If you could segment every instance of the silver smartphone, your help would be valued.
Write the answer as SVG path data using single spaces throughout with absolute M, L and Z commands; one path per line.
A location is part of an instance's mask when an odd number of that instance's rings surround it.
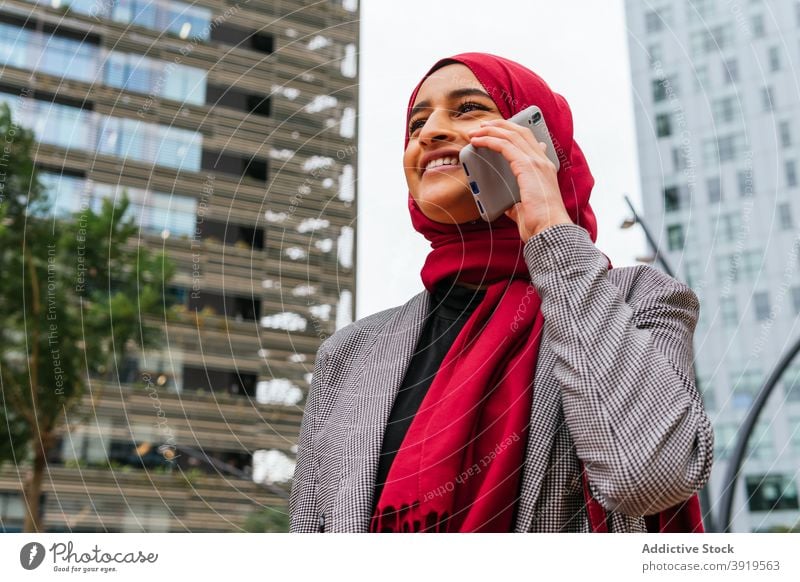
M 492 222 L 516 203 L 520 202 L 520 195 L 517 181 L 509 164 L 501 153 L 484 147 L 477 148 L 469 144 L 460 150 L 459 158 L 467 177 L 476 204 L 483 219 L 488 222 Z M 556 167 L 560 169 L 560 162 L 542 113 L 538 106 L 533 105 L 511 117 L 510 121 L 529 128 L 538 142 L 543 142 L 547 144 L 546 154 Z

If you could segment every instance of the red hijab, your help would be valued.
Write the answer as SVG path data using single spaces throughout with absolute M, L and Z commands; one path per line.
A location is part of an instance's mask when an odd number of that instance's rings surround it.
M 407 106 L 406 128 L 419 89 L 426 78 L 441 67 L 457 62 L 468 66 L 506 119 L 531 105 L 537 105 L 542 111 L 561 162 L 558 174 L 558 181 L 564 204 L 572 221 L 586 229 L 592 240 L 596 240 L 597 222 L 589 201 L 594 180 L 582 151 L 573 139 L 573 127 L 571 111 L 565 99 L 550 89 L 543 79 L 518 63 L 486 53 L 463 53 L 439 61 L 428 71 L 412 93 Z M 528 270 L 522 254 L 523 245 L 516 223 L 503 214 L 490 224 L 481 219 L 469 223 L 453 225 L 436 222 L 425 216 L 409 192 L 408 202 L 412 223 L 415 229 L 431 242 L 432 252 L 428 255 L 421 273 L 424 286 L 430 292 L 439 281 L 448 276 L 456 276 L 463 281 L 479 284 L 512 277 L 529 278 Z M 404 149 L 409 144 L 409 134 L 405 131 Z
M 427 291 L 454 280 L 488 286 L 483 300 L 474 310 L 446 354 L 393 461 L 370 523 L 370 531 L 513 532 L 525 456 L 536 365 L 544 321 L 540 308 L 541 301 L 531 281 L 517 225 L 504 214 L 489 224 L 481 219 L 465 224 L 443 224 L 427 218 L 421 211 L 409 192 L 408 203 L 413 227 L 430 241 L 432 248 L 420 273 Z M 439 68 L 456 62 L 468 66 L 506 119 L 534 103 L 542 110 L 561 162 L 557 180 L 571 221 L 585 228 L 594 242 L 598 227 L 589 200 L 594 181 L 583 153 L 573 138 L 572 116 L 567 102 L 532 71 L 515 62 L 487 53 L 462 53 L 439 61 L 428 70 L 409 98 L 405 128 L 422 81 Z M 606 516 L 599 504 L 587 496 L 592 530 L 602 531 Z M 406 129 L 404 147 L 410 139 Z

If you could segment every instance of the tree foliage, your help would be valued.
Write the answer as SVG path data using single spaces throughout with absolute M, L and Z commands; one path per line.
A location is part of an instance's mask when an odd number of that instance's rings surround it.
M 45 192 L 32 156 L 36 142 L 31 132 L 15 125 L 5 103 L 0 108 L 0 268 L 0 376 L 2 395 L 0 460 L 34 463 L 32 481 L 25 484 L 30 523 L 25 527 L 38 530 L 38 496 L 35 473 L 52 453 L 60 430 L 83 420 L 77 412 L 89 386 L 95 396 L 105 383 L 118 383 L 119 364 L 128 351 L 157 348 L 161 340 L 161 324 L 170 312 L 165 302 L 165 288 L 174 274 L 174 267 L 163 252 L 155 253 L 141 243 L 139 229 L 125 193 L 117 200 L 82 200 L 78 211 L 64 217 L 56 212 L 57 192 Z

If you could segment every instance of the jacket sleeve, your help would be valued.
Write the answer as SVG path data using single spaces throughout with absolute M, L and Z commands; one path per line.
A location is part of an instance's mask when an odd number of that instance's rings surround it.
M 534 286 L 542 300 L 541 309 L 545 319 L 545 339 L 554 349 L 557 360 L 553 371 L 561 385 L 564 416 L 578 456 L 585 465 L 592 495 L 608 510 L 636 516 L 656 513 L 685 500 L 708 482 L 713 459 L 713 430 L 694 381 L 692 340 L 699 312 L 699 300 L 689 287 L 650 266 L 627 270 L 632 289 L 628 303 L 620 288 L 609 280 L 607 258 L 596 248 L 586 229 L 574 224 L 557 224 L 540 232 L 525 243 L 524 253 Z
M 325 386 L 325 373 L 327 358 L 323 343 L 317 352 L 311 384 L 307 397 L 299 435 L 295 469 L 289 499 L 290 533 L 319 533 L 318 480 L 318 466 L 312 443 L 316 428 L 320 400 Z

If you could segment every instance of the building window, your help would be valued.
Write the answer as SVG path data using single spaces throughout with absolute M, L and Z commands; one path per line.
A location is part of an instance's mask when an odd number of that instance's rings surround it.
M 645 15 L 645 29 L 648 34 L 656 33 L 664 29 L 665 22 L 659 10 L 650 10 Z
M 0 23 L 0 64 L 29 69 L 61 78 L 74 79 L 91 83 L 95 83 L 99 66 L 100 58 L 97 36 L 89 35 L 79 40 L 51 33 L 36 32 L 8 23 Z
M 190 393 L 200 394 L 207 392 L 222 394 L 226 393 L 232 396 L 244 396 L 255 397 L 255 393 L 258 375 L 249 373 L 228 370 L 214 369 L 205 366 L 199 367 L 184 365 L 183 372 L 184 393 Z
M 784 389 L 787 401 L 794 402 L 800 402 L 800 363 L 793 363 L 785 370 L 781 379 Z
M 667 87 L 669 83 L 669 79 L 653 79 L 651 82 L 652 86 L 652 90 L 653 100 L 656 103 L 661 102 L 666 100 L 668 96 L 667 93 Z
M 649 57 L 651 63 L 660 62 L 663 60 L 663 50 L 660 43 L 654 43 L 649 45 L 647 50 Z
M 715 257 L 715 262 L 718 282 L 722 285 L 728 282 L 736 282 L 738 275 L 738 265 L 731 258 L 731 256 L 723 254 L 717 254 Z M 724 309 L 725 302 L 733 298 L 728 298 L 721 298 L 721 305 Z
M 711 410 L 717 410 L 717 405 L 716 396 L 713 385 L 706 379 L 702 379 L 698 384 L 703 402 L 706 409 Z
M 752 197 L 754 190 L 754 183 L 752 174 L 752 170 L 741 170 L 737 171 L 737 180 L 740 197 Z
M 768 57 L 770 69 L 771 72 L 775 72 L 781 69 L 779 47 L 770 47 L 768 54 Z
M 735 158 L 740 150 L 741 135 L 730 135 L 719 139 L 719 155 L 720 161 L 729 161 Z
M 779 130 L 781 143 L 782 147 L 787 148 L 791 146 L 792 144 L 791 129 L 791 125 L 789 121 L 782 121 L 779 125 Z
M 721 184 L 720 177 L 719 176 L 715 177 L 706 179 L 706 184 L 708 195 L 708 200 L 710 204 L 719 203 L 722 197 L 721 190 Z
M 725 297 L 720 299 L 720 308 L 722 320 L 725 327 L 736 327 L 738 323 L 738 312 L 735 299 L 734 297 Z M 726 268 L 728 264 L 726 260 Z
M 693 56 L 701 56 L 709 53 L 722 51 L 730 45 L 733 38 L 733 28 L 727 25 L 720 25 L 708 30 L 704 29 L 693 32 L 690 38 L 691 48 Z
M 676 186 L 672 186 L 664 189 L 664 206 L 665 212 L 668 212 L 678 210 L 680 207 L 680 201 L 678 187 Z
M 715 0 L 690 0 L 688 9 L 696 11 L 697 15 L 704 18 L 711 16 L 715 13 L 717 8 Z
M 731 373 L 731 382 L 733 386 L 732 399 L 732 404 L 735 409 L 746 409 L 750 407 L 761 386 L 762 380 L 762 373 L 758 370 L 746 370 L 740 373 Z
M 799 509 L 797 488 L 789 475 L 772 474 L 760 476 L 746 476 L 746 485 L 749 509 L 754 512 L 761 511 L 794 510 Z
M 713 138 L 703 140 L 703 160 L 706 165 L 713 165 L 719 162 L 724 162 L 733 160 L 741 154 L 746 146 L 746 142 L 744 134 L 740 133 L 736 133 Z
M 670 212 L 678 210 L 686 206 L 687 198 L 685 187 L 679 186 L 669 186 L 664 189 L 664 204 L 665 212 Z
M 683 225 L 670 225 L 667 229 L 668 247 L 670 251 L 682 250 L 685 243 Z
M 790 447 L 793 453 L 800 456 L 800 416 L 794 417 L 789 417 L 789 425 L 791 433 L 790 436 Z
M 716 123 L 729 123 L 734 120 L 736 112 L 736 99 L 732 96 L 728 96 L 723 98 L 715 100 L 712 104 L 712 114 Z
M 754 250 L 744 251 L 741 255 L 742 274 L 748 279 L 753 279 L 758 276 L 762 266 L 763 250 Z
M 784 202 L 779 204 L 777 208 L 779 217 L 779 223 L 781 230 L 787 230 L 792 229 L 792 224 L 791 207 L 789 203 Z
M 796 164 L 795 160 L 786 160 L 785 163 L 785 174 L 787 187 L 796 187 L 798 183 Z
M 68 217 L 79 212 L 83 204 L 97 212 L 101 211 L 103 199 L 115 200 L 121 198 L 123 191 L 128 195 L 129 205 L 126 215 L 131 217 L 139 226 L 142 233 L 160 236 L 165 239 L 171 236 L 180 236 L 191 237 L 195 232 L 197 209 L 197 201 L 195 197 L 153 191 L 116 184 L 97 183 L 80 178 L 43 171 L 39 175 L 45 190 L 45 196 L 53 201 L 53 215 L 60 217 Z
M 7 100 L 18 122 L 32 129 L 37 139 L 42 142 L 70 149 L 86 150 L 137 161 L 190 170 L 199 170 L 202 144 L 202 134 L 198 132 L 126 118 L 111 117 L 95 112 L 41 100 L 29 99 L 22 100 L 0 92 L 0 102 Z
M 714 442 L 714 457 L 723 460 L 728 458 L 734 446 L 738 428 L 738 425 L 731 423 L 723 423 L 716 427 L 714 431 L 715 435 Z
M 775 106 L 774 100 L 774 96 L 772 87 L 768 86 L 762 88 L 761 92 L 762 106 L 763 111 L 766 112 L 773 111 Z
M 666 137 L 672 135 L 671 118 L 669 114 L 660 114 L 656 116 L 656 122 L 657 138 Z
M 696 261 L 689 261 L 687 260 L 684 265 L 685 280 L 687 285 L 691 288 L 695 288 L 700 280 L 701 272 L 698 265 Z
M 729 242 L 734 240 L 740 227 L 740 215 L 736 212 L 731 212 L 720 215 L 719 220 L 719 230 L 722 240 L 726 242 Z
M 211 29 L 212 10 L 183 3 L 173 0 L 116 0 L 112 2 L 96 2 L 89 0 L 74 0 L 66 4 L 53 2 L 52 6 L 68 6 L 71 11 L 91 16 L 95 20 L 104 19 L 148 28 L 153 30 L 166 31 L 182 39 L 192 38 L 207 40 Z M 41 0 L 28 0 L 38 4 L 51 4 Z
M 201 69 L 155 59 L 132 53 L 112 53 L 106 58 L 104 80 L 107 85 L 144 94 L 150 94 L 177 101 L 200 105 L 205 103 L 206 95 L 206 72 Z
M 681 148 L 672 148 L 671 152 L 672 154 L 673 167 L 676 172 L 685 169 L 687 166 L 686 161 L 687 163 L 686 157 L 690 153 L 687 151 L 685 151 Z
M 252 50 L 263 53 L 268 54 L 272 53 L 274 49 L 274 40 L 272 36 L 273 35 L 255 32 L 250 28 L 245 28 L 232 24 L 221 19 L 216 19 L 220 21 L 211 31 L 211 40 L 219 42 L 228 46 L 240 49 Z M 311 50 L 315 50 L 312 43 L 318 40 L 322 41 L 322 46 L 327 46 L 327 40 L 317 36 L 308 46 Z M 319 48 L 320 44 L 315 47 Z
M 263 97 L 257 94 L 252 94 L 238 89 L 229 85 L 217 85 L 209 84 L 207 98 L 207 103 L 215 107 L 222 106 L 263 116 L 270 116 L 271 112 L 271 101 L 270 97 Z
M 26 507 L 21 494 L 9 492 L 0 493 L 0 533 L 15 533 L 22 532 L 26 511 Z
M 765 35 L 765 29 L 763 15 L 761 14 L 756 14 L 751 17 L 751 28 L 754 38 L 763 38 Z
M 800 315 L 800 287 L 792 287 L 791 292 L 792 302 L 795 314 Z
M 726 84 L 735 84 L 739 79 L 739 74 L 738 61 L 734 58 L 724 60 L 723 65 L 723 82 Z
M 770 301 L 768 292 L 756 292 L 753 296 L 755 316 L 757 321 L 764 321 L 769 319 L 770 315 Z
M 775 455 L 775 451 L 774 444 L 770 427 L 770 421 L 759 421 L 756 425 L 749 438 L 746 456 L 752 458 L 763 460 L 767 460 L 774 459 Z
M 195 171 L 200 170 L 200 160 L 202 135 L 198 132 L 175 127 L 143 123 L 139 120 L 104 116 L 99 125 L 97 152 L 104 154 L 144 162 L 156 163 L 184 170 Z
M 70 149 L 90 150 L 94 147 L 93 136 L 93 112 L 61 104 L 31 99 L 20 99 L 7 93 L 0 93 L 0 102 L 7 101 L 16 122 L 31 129 L 39 142 Z

